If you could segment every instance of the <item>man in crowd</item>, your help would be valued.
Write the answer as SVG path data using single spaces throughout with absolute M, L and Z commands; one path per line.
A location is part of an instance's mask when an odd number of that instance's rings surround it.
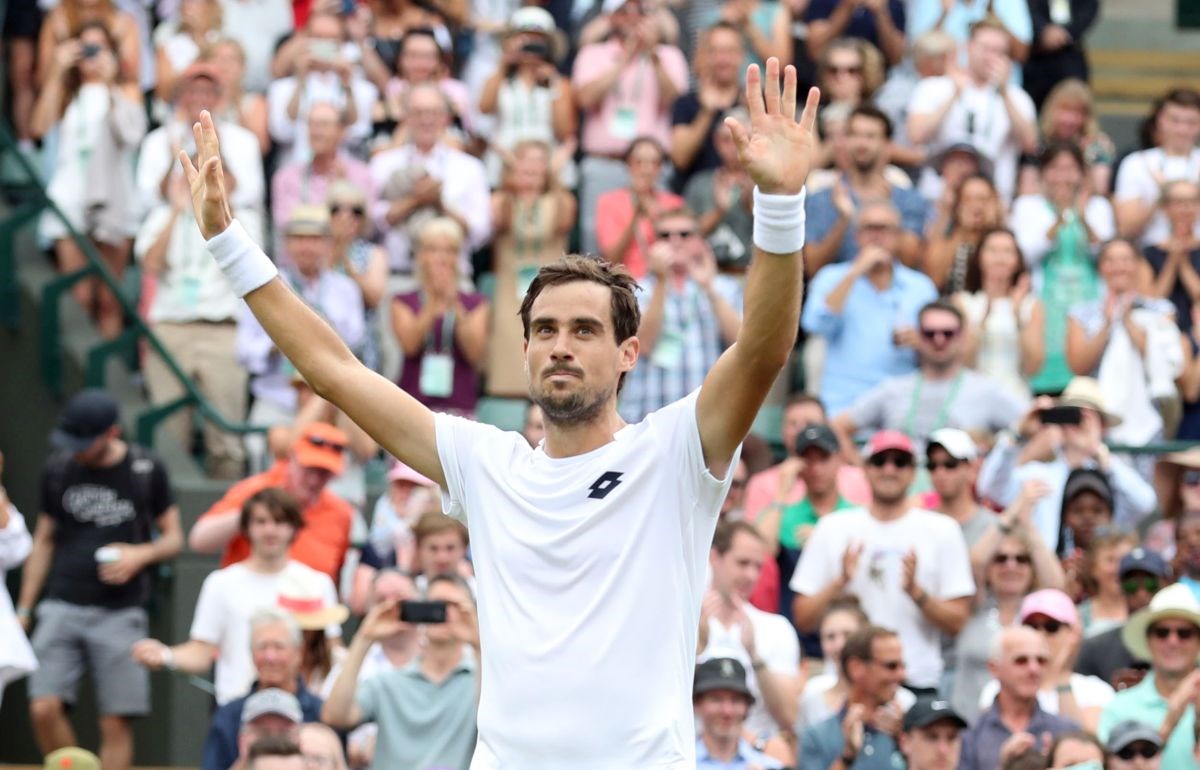
M 275 606 L 285 576 L 322 585 L 326 607 L 337 605 L 337 592 L 330 577 L 288 557 L 289 548 L 303 525 L 300 508 L 292 496 L 272 486 L 256 493 L 243 504 L 238 526 L 239 533 L 249 543 L 249 556 L 244 560 L 210 573 L 205 579 L 198 598 L 188 641 L 171 647 L 155 639 L 142 639 L 131 648 L 134 660 L 152 670 L 164 668 L 205 676 L 216 665 L 215 683 L 217 704 L 224 704 L 245 694 L 254 679 L 255 670 L 250 647 L 250 618 L 261 608 Z M 341 627 L 334 624 L 325 631 L 329 638 L 341 638 Z
M 1113 200 L 1118 234 L 1142 245 L 1157 245 L 1168 241 L 1172 236 L 1168 219 L 1162 208 L 1165 184 L 1177 180 L 1200 182 L 1200 106 L 1200 92 L 1189 88 L 1179 88 L 1168 91 L 1154 120 L 1155 146 L 1130 154 L 1121 162 L 1115 182 Z M 1200 221 L 1196 221 L 1194 235 L 1200 239 Z
M 1008 760 L 1035 746 L 1040 747 L 1046 735 L 1055 736 L 1080 729 L 1075 723 L 1045 712 L 1038 703 L 1038 694 L 1046 667 L 1050 662 L 1048 642 L 1041 633 L 1025 626 L 1006 628 L 996 637 L 989 657 L 988 668 L 1001 687 L 992 706 L 982 713 L 964 735 L 959 770 L 999 770 Z
M 753 767 L 768 770 L 782 767 L 781 763 L 752 746 L 744 737 L 746 715 L 756 700 L 746 681 L 747 671 L 740 661 L 730 658 L 712 658 L 697 665 L 693 690 L 693 702 L 699 727 L 696 746 L 697 770 L 748 770 Z
M 909 373 L 915 368 L 916 318 L 918 309 L 937 298 L 937 289 L 928 277 L 903 265 L 898 259 L 901 219 L 898 210 L 888 201 L 866 201 L 859 208 L 857 227 L 858 254 L 850 261 L 827 265 L 814 276 L 803 312 L 803 328 L 811 335 L 821 336 L 827 345 L 820 390 L 821 398 L 830 413 L 837 415 L 886 377 Z
M 359 684 L 359 671 L 372 645 L 402 631 L 405 625 L 401 617 L 402 605 L 392 601 L 373 607 L 352 642 L 342 668 L 322 712 L 322 721 L 338 728 L 351 728 L 365 721 L 375 721 L 380 727 L 371 768 L 379 769 L 429 767 L 468 768 L 474 748 L 478 684 L 477 661 L 480 652 L 472 592 L 462 579 L 449 574 L 432 577 L 426 596 L 429 601 L 445 603 L 446 620 L 425 625 L 426 646 L 410 667 L 384 672 Z
M 695 215 L 684 207 L 661 212 L 654 220 L 657 239 L 649 252 L 650 275 L 642 281 L 642 291 L 639 298 L 642 314 L 638 337 L 645 360 L 630 374 L 621 397 L 621 414 L 627 422 L 636 423 L 652 412 L 687 395 L 701 385 L 706 375 L 728 345 L 736 340 L 741 323 L 742 299 L 740 285 L 732 277 L 718 274 L 716 261 L 710 246 L 700 234 Z
M 996 515 L 980 504 L 975 494 L 975 481 L 979 466 L 978 448 L 975 442 L 967 432 L 953 428 L 943 428 L 930 433 L 926 445 L 926 468 L 929 472 L 937 504 L 931 508 L 950 517 L 961 526 L 968 548 L 972 548 L 996 521 Z
M 795 721 L 795 704 L 801 681 L 799 665 L 800 653 L 795 632 L 788 621 L 779 615 L 759 610 L 747 601 L 757 581 L 766 557 L 766 550 L 759 532 L 747 522 L 729 522 L 719 525 L 714 536 L 709 562 L 712 576 L 710 589 L 702 604 L 700 623 L 700 660 L 715 658 L 734 658 L 749 668 L 748 685 L 754 701 L 745 717 L 747 726 L 755 735 L 768 737 L 780 731 L 789 730 Z
M 244 763 L 240 763 L 240 770 L 304 770 L 310 766 L 296 741 L 287 736 L 267 735 L 255 740 L 247 750 Z
M 900 751 L 907 761 L 907 770 L 956 770 L 959 764 L 962 747 L 962 735 L 968 723 L 951 708 L 948 702 L 929 698 L 920 698 L 905 713 L 898 740 Z
M 964 361 L 964 318 L 957 306 L 946 300 L 935 300 L 921 308 L 917 315 L 917 328 L 911 335 L 920 363 L 918 371 L 885 380 L 855 400 L 849 409 L 835 417 L 833 424 L 842 435 L 844 446 L 851 446 L 853 437 L 858 431 L 892 430 L 902 432 L 917 441 L 942 428 L 950 427 L 990 434 L 1013 424 L 1022 416 L 1025 406 L 999 382 L 966 367 Z
M 936 151 L 958 142 L 968 142 L 994 161 L 996 186 L 1003 200 L 1012 201 L 1020 153 L 1034 153 L 1038 145 L 1036 111 L 1030 97 L 1012 81 L 1013 60 L 1011 35 L 1001 22 L 989 19 L 977 22 L 971 26 L 965 71 L 953 70 L 947 76 L 924 79 L 915 89 L 909 102 L 908 137 L 914 145 L 929 145 Z M 921 188 L 927 199 L 936 200 L 940 191 L 939 181 L 930 169 L 925 169 Z
M 927 207 L 922 197 L 910 188 L 901 188 L 888 181 L 884 174 L 888 161 L 888 150 L 893 132 L 891 120 L 879 109 L 870 105 L 859 105 L 849 116 L 846 127 L 850 166 L 834 186 L 814 194 L 806 202 L 808 242 L 805 249 L 806 271 L 811 276 L 824 266 L 833 262 L 848 262 L 854 258 L 858 241 L 855 220 L 858 208 L 863 200 L 889 200 L 901 214 L 901 229 L 897 238 L 896 254 L 905 265 L 918 266 L 927 216 Z
M 78 744 L 67 711 L 75 705 L 80 678 L 90 668 L 95 687 L 99 715 L 100 755 L 104 768 L 124 770 L 131 766 L 134 748 L 131 718 L 150 713 L 148 673 L 130 659 L 129 648 L 147 633 L 148 617 L 145 609 L 152 587 L 152 569 L 180 553 L 184 535 L 164 464 L 151 452 L 121 440 L 118 403 L 103 390 L 85 390 L 70 399 L 50 440 L 57 449 L 44 466 L 41 484 L 41 508 L 33 535 L 32 549 L 24 567 L 16 614 L 23 629 L 29 631 L 37 608 L 32 644 L 39 666 L 29 679 L 30 715 L 35 737 L 42 754 Z
M 443 93 L 433 84 L 419 84 L 410 88 L 405 97 L 408 143 L 375 154 L 370 161 L 371 176 L 379 197 L 372 214 L 382 233 L 391 271 L 407 273 L 413 270 L 413 245 L 423 225 L 438 215 L 455 219 L 466 235 L 459 259 L 460 275 L 471 274 L 470 252 L 487 243 L 492 228 L 486 170 L 480 160 L 446 144 L 443 138 L 450 119 L 450 108 Z
M 468 530 L 461 522 L 436 510 L 430 510 L 421 515 L 412 526 L 415 545 L 415 583 L 418 591 L 424 592 L 428 587 L 430 580 L 436 575 L 469 575 L 470 571 L 466 559 L 469 542 Z M 472 576 L 468 582 L 474 593 L 474 580 Z
M 329 481 L 343 471 L 347 439 L 343 432 L 326 423 L 313 423 L 302 428 L 287 459 L 279 461 L 268 471 L 248 478 L 230 488 L 225 496 L 204 513 L 190 531 L 188 538 L 189 548 L 200 553 L 222 553 L 222 567 L 242 561 L 250 555 L 251 544 L 239 529 L 244 503 L 258 492 L 269 487 L 281 488 L 293 497 L 301 507 L 303 523 L 289 550 L 289 557 L 329 576 L 336 585 L 349 543 L 353 512 L 349 505 L 325 488 Z
M 1147 667 L 1147 661 L 1136 659 L 1122 640 L 1123 624 L 1083 640 L 1074 671 L 1087 676 L 1095 676 L 1110 684 L 1117 690 L 1123 690 L 1141 681 Z M 1170 580 L 1170 568 L 1159 554 L 1139 546 L 1127 553 L 1119 563 L 1118 574 L 1129 618 L 1148 606 L 1152 598 Z
M 276 608 L 263 608 L 250 618 L 250 646 L 256 677 L 249 694 L 229 702 L 214 711 L 203 751 L 201 770 L 243 770 L 248 748 L 257 738 L 270 734 L 295 736 L 295 727 L 301 723 L 320 721 L 322 701 L 305 687 L 300 676 L 301 650 L 301 631 L 290 613 Z
M 572 84 L 577 105 L 583 112 L 581 143 L 580 229 L 583 253 L 596 253 L 595 224 L 596 204 L 601 194 L 628 184 L 628 172 L 622 155 L 635 137 L 650 136 L 664 147 L 671 145 L 671 108 L 676 99 L 687 87 L 688 67 L 681 51 L 674 46 L 662 43 L 657 22 L 639 0 L 603 0 L 603 10 L 610 15 L 611 35 L 606 41 L 584 45 L 574 61 Z
M 1150 661 L 1150 670 L 1139 684 L 1118 692 L 1102 713 L 1097 732 L 1102 740 L 1108 739 L 1116 724 L 1132 718 L 1157 728 L 1163 746 L 1163 766 L 1167 768 L 1188 767 L 1195 748 L 1196 701 L 1200 686 L 1200 670 L 1196 667 L 1200 654 L 1200 605 L 1186 585 L 1174 584 L 1159 591 L 1145 608 L 1130 618 L 1122 630 L 1122 640 L 1135 657 Z
M 1157 730 L 1144 722 L 1133 720 L 1127 720 L 1113 726 L 1105 745 L 1109 758 L 1107 770 L 1159 770 L 1162 766 L 1162 756 L 1163 742 Z
M 716 147 L 716 133 L 725 131 L 723 120 L 727 111 L 736 105 L 740 97 L 740 82 L 745 50 L 741 32 L 729 22 L 719 20 L 701 34 L 703 56 L 697 62 L 697 83 L 695 88 L 676 99 L 672 107 L 670 143 L 670 158 L 676 172 L 675 187 L 681 191 L 689 178 L 695 174 L 722 166 Z
M 831 602 L 845 593 L 856 595 L 872 623 L 896 630 L 903 644 L 908 672 L 907 687 L 920 693 L 937 688 L 942 671 L 941 634 L 956 635 L 967 620 L 975 590 L 967 547 L 959 524 L 945 516 L 909 506 L 908 489 L 915 476 L 915 454 L 912 442 L 905 434 L 885 430 L 873 435 L 864 453 L 872 497 L 870 505 L 824 517 L 817 524 L 804 548 L 790 585 L 795 594 L 793 617 L 800 630 L 813 631 Z
M 846 705 L 839 713 L 806 729 L 800 740 L 801 749 L 798 764 L 800 770 L 886 770 L 905 764 L 893 735 L 884 726 L 886 720 L 900 718 L 894 698 L 905 677 L 905 656 L 899 636 L 886 628 L 871 625 L 857 631 L 847 639 L 842 650 L 840 664 L 848 685 Z

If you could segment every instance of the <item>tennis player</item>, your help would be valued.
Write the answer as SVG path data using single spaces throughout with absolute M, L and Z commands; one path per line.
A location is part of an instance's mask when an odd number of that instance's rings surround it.
M 813 88 L 797 123 L 796 73 L 770 60 L 764 78 L 753 64 L 745 77 L 751 128 L 727 120 L 741 163 L 754 181 L 754 257 L 746 279 L 743 323 L 737 341 L 720 357 L 699 390 L 629 426 L 615 410 L 621 380 L 639 360 L 637 285 L 621 267 L 574 255 L 541 270 L 524 299 L 525 359 L 531 398 L 545 413 L 546 439 L 532 450 L 520 434 L 433 412 L 355 358 L 330 327 L 280 280 L 273 264 L 230 214 L 217 138 L 209 113 L 196 124 L 197 166 L 182 154 L 199 226 L 216 261 L 281 351 L 321 396 L 339 407 L 397 458 L 442 486 L 446 511 L 468 522 L 478 580 L 482 675 L 474 770 L 681 770 L 695 767 L 695 738 L 691 694 L 705 563 L 720 507 L 742 441 L 793 347 L 801 305 L 804 184 L 813 154 L 818 92 Z

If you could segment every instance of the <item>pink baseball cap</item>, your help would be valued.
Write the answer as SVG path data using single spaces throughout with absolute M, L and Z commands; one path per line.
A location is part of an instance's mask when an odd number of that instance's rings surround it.
M 864 456 L 869 458 L 886 451 L 892 450 L 901 451 L 915 456 L 915 448 L 910 438 L 902 432 L 893 430 L 882 430 L 875 433 L 870 439 L 864 450 Z
M 1075 627 L 1079 626 L 1079 616 L 1075 605 L 1067 594 L 1057 589 L 1044 589 L 1032 593 L 1025 597 L 1020 607 L 1019 618 L 1022 623 L 1034 615 L 1043 615 L 1064 624 Z
M 389 482 L 402 481 L 408 481 L 418 486 L 425 486 L 429 487 L 436 486 L 434 482 L 405 464 L 395 460 L 386 478 Z

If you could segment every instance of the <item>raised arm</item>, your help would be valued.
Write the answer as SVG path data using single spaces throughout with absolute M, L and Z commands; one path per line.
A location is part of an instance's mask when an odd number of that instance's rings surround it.
M 754 255 L 745 286 L 743 320 L 735 343 L 722 355 L 704 380 L 697 406 L 699 429 L 706 462 L 712 473 L 722 476 L 737 446 L 744 439 L 769 390 L 788 360 L 798 331 L 804 274 L 802 253 L 804 225 L 803 188 L 816 147 L 814 124 L 819 98 L 818 89 L 810 89 L 800 122 L 796 122 L 796 70 L 790 65 L 785 69 L 781 94 L 779 61 L 773 58 L 766 62 L 765 98 L 758 66 L 749 66 L 746 85 L 751 124 L 749 131 L 735 120 L 725 119 L 738 149 L 739 160 L 754 182 Z
M 215 258 L 237 293 L 245 298 L 251 311 L 278 348 L 322 397 L 336 405 L 394 456 L 444 487 L 445 479 L 437 452 L 433 413 L 413 398 L 359 362 L 334 330 L 279 280 L 273 264 L 233 219 L 226 191 L 218 138 L 210 115 L 206 110 L 193 128 L 198 152 L 199 170 L 183 152 L 179 159 L 187 174 L 197 220 Z

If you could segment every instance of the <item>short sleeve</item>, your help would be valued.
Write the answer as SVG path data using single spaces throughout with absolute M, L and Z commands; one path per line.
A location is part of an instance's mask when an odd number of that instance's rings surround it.
M 924 114 L 932 112 L 942 105 L 948 96 L 952 93 L 949 78 L 923 78 L 915 87 L 910 98 L 907 111 L 910 116 Z
M 832 190 L 824 190 L 806 198 L 805 207 L 805 242 L 810 243 L 817 243 L 824 240 L 837 221 L 837 214 L 832 202 Z
M 476 455 L 480 447 L 502 432 L 496 428 L 459 417 L 442 413 L 435 413 L 435 431 L 438 455 L 448 485 L 442 492 L 443 511 L 448 515 L 466 523 L 467 519 L 468 480 L 476 464 Z
M 223 572 L 218 571 L 210 574 L 203 582 L 197 601 L 189 634 L 189 639 L 205 642 L 219 647 L 225 636 L 225 619 L 229 616 L 221 601 L 222 592 L 219 585 Z
M 969 552 L 964 535 L 960 526 L 953 522 L 944 522 L 951 525 L 942 530 L 945 534 L 943 547 L 938 549 L 938 584 L 934 590 L 938 599 L 947 600 L 957 599 L 975 595 L 976 589 L 970 563 Z
M 1114 186 L 1113 200 L 1118 203 L 1133 200 L 1146 200 L 1146 191 L 1148 187 L 1153 188 L 1153 178 L 1150 176 L 1145 153 L 1139 152 L 1130 155 L 1119 165 Z
M 590 44 L 583 47 L 577 55 L 573 66 L 571 82 L 573 87 L 579 88 L 599 78 L 599 74 L 607 69 L 600 66 L 603 48 L 603 44 Z
M 787 675 L 796 675 L 799 671 L 801 653 L 798 638 L 788 622 L 781 616 L 771 612 L 767 618 L 770 622 L 771 634 L 771 642 L 762 652 L 763 660 L 771 671 Z
M 648 416 L 652 429 L 660 438 L 669 458 L 676 458 L 688 486 L 698 492 L 697 507 L 715 517 L 719 512 L 720 504 L 727 491 L 733 474 L 727 471 L 724 479 L 718 479 L 709 471 L 704 455 L 696 412 L 700 389 L 696 389 L 683 398 L 660 409 Z M 736 466 L 741 450 L 740 444 L 729 463 L 730 468 Z
M 845 413 L 859 430 L 883 430 L 887 405 L 897 397 L 899 389 L 894 381 L 885 381 L 877 386 L 864 393 L 852 403 Z
M 834 559 L 841 560 L 841 552 L 834 553 L 834 546 L 832 528 L 834 517 L 824 517 L 818 523 L 801 553 L 795 570 L 787 586 L 795 593 L 808 596 L 816 595 L 836 576 L 833 572 Z
M 380 692 L 383 688 L 383 675 L 378 675 L 359 682 L 356 691 L 355 699 L 361 713 L 361 722 L 372 722 L 376 720 L 380 696 Z
M 175 503 L 175 499 L 172 491 L 165 464 L 156 457 L 152 459 L 153 467 L 151 474 L 151 500 L 154 519 L 161 517 Z
M 671 122 L 673 126 L 687 124 L 694 120 L 699 111 L 699 102 L 691 92 L 679 96 L 674 102 L 672 106 Z

